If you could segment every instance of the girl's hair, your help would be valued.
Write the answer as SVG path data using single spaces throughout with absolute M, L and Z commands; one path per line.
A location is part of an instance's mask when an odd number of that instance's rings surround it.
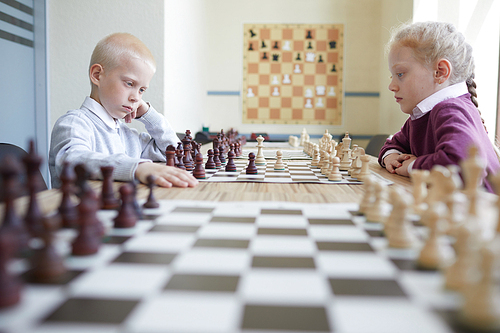
M 403 24 L 395 28 L 391 32 L 391 38 L 387 46 L 387 52 L 396 45 L 412 48 L 414 57 L 426 66 L 433 66 L 440 59 L 446 59 L 452 64 L 452 69 L 449 81 L 453 84 L 465 81 L 473 104 L 478 107 L 474 70 L 475 68 L 474 59 L 472 55 L 472 47 L 465 41 L 465 37 L 451 23 L 439 22 L 418 22 L 411 24 Z M 485 121 L 481 118 L 483 122 L 483 126 Z

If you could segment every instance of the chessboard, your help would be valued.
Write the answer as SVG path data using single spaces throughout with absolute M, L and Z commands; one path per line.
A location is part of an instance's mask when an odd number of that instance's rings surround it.
M 351 332 L 376 333 L 385 332 L 425 333 L 463 332 L 459 324 L 461 299 L 458 293 L 443 289 L 443 275 L 440 271 L 418 270 L 415 262 L 422 244 L 410 249 L 390 248 L 379 223 L 371 223 L 357 213 L 358 204 L 315 204 L 283 202 L 211 202 L 171 200 L 159 202 L 159 209 L 143 209 L 141 218 L 133 228 L 118 229 L 113 227 L 113 220 L 118 213 L 114 210 L 96 212 L 106 231 L 97 254 L 85 256 L 71 256 L 71 243 L 77 233 L 74 229 L 64 229 L 57 231 L 53 241 L 54 248 L 63 256 L 67 272 L 55 281 L 42 283 L 31 279 L 28 258 L 16 258 L 8 267 L 21 276 L 24 284 L 20 303 L 0 310 L 0 331 L 5 332 L 247 332 L 251 331 L 280 332 Z M 425 227 L 415 221 L 419 237 L 426 237 Z
M 248 161 L 240 159 L 234 161 L 236 168 L 235 172 L 225 171 L 224 166 L 218 169 L 205 169 L 206 179 L 197 179 L 202 182 L 253 182 L 276 183 L 311 183 L 334 184 L 349 184 L 353 185 L 362 183 L 361 181 L 348 175 L 348 171 L 341 171 L 342 176 L 342 180 L 336 181 L 331 181 L 323 174 L 319 168 L 311 166 L 309 162 L 287 162 L 284 170 L 274 170 L 274 163 L 268 161 L 266 165 L 257 166 L 258 174 L 246 174 L 246 169 Z M 389 182 L 381 177 L 382 180 Z
M 343 24 L 244 24 L 243 70 L 242 105 L 243 123 L 294 124 L 342 125 L 343 95 L 343 47 L 344 43 Z

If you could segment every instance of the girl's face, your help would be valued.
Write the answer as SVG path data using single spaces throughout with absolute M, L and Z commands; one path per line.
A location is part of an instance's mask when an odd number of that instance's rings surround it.
M 389 64 L 389 69 L 391 73 L 391 81 L 388 87 L 390 91 L 394 92 L 394 96 L 403 113 L 413 115 L 413 110 L 419 102 L 431 95 L 440 89 L 436 81 L 432 68 L 424 65 L 415 58 L 411 48 L 402 46 L 395 45 L 390 51 L 388 56 Z

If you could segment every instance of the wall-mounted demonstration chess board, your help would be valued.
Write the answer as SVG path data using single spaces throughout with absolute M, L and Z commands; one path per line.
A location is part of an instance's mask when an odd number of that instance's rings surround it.
M 343 24 L 244 24 L 243 80 L 242 105 L 244 123 L 292 124 L 342 125 L 343 73 Z

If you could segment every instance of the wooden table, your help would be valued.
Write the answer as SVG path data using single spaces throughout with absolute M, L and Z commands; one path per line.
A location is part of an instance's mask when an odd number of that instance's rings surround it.
M 206 201 L 279 201 L 313 203 L 336 203 L 345 202 L 356 203 L 360 201 L 364 192 L 363 185 L 338 185 L 303 183 L 275 183 L 227 182 L 223 183 L 209 182 L 200 182 L 195 188 L 155 188 L 155 196 L 158 200 L 163 199 L 201 200 Z M 371 171 L 391 181 L 396 185 L 401 186 L 409 192 L 411 191 L 411 182 L 408 178 L 397 175 L 392 175 L 379 165 L 375 157 L 371 157 L 370 166 Z M 43 213 L 48 213 L 56 209 L 60 202 L 61 194 L 57 188 L 39 193 L 38 197 Z M 22 197 L 16 203 L 16 207 L 19 212 L 25 212 L 28 204 L 28 197 Z M 149 192 L 148 188 L 141 184 L 138 188 L 137 199 L 145 199 Z M 90 181 L 91 186 L 99 193 L 102 185 L 102 181 Z M 115 191 L 121 186 L 123 182 L 115 182 Z

